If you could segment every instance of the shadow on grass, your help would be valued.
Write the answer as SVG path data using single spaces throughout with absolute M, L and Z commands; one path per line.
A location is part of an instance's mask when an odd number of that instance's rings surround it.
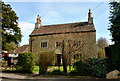
M 52 72 L 48 72 L 45 74 L 50 75 L 64 75 L 66 74 L 62 71 L 58 70 L 53 70 Z

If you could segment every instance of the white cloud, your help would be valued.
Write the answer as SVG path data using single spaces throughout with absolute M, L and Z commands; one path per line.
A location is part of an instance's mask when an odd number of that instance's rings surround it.
M 34 24 L 26 22 L 19 22 L 19 26 L 21 29 L 22 35 L 23 35 L 21 44 L 20 45 L 28 44 L 29 40 L 28 42 L 29 39 L 29 36 L 31 32 L 32 32 L 34 28 Z
M 30 33 L 34 28 L 34 24 L 26 22 L 19 22 L 19 26 L 21 29 L 22 33 L 29 33 L 30 35 Z

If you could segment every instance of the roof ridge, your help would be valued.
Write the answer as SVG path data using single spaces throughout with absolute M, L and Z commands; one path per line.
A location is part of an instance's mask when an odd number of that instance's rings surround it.
M 42 25 L 42 27 L 47 26 L 53 26 L 64 25 L 73 24 L 84 23 L 89 23 L 87 21 L 85 22 L 79 22 L 69 23 L 57 24 L 46 25 Z

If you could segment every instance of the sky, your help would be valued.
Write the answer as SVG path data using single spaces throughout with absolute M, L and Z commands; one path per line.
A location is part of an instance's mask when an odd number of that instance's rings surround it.
M 35 27 L 35 23 L 36 21 L 37 15 L 39 15 L 41 16 L 42 24 L 43 25 L 62 24 L 65 23 L 84 22 L 88 20 L 88 10 L 91 9 L 93 18 L 94 24 L 96 31 L 96 42 L 100 37 L 104 37 L 109 41 L 107 42 L 111 43 L 111 38 L 110 33 L 108 29 L 109 23 L 109 7 L 108 2 L 101 0 L 101 2 L 5 2 L 6 4 L 10 4 L 12 8 L 16 13 L 19 18 L 18 22 L 22 32 L 23 37 L 22 38 L 22 43 L 21 41 L 20 45 L 29 44 L 29 36 L 31 32 L 32 32 Z

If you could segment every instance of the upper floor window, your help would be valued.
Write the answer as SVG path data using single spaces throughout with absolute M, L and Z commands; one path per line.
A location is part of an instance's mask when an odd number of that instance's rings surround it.
M 48 43 L 46 42 L 41 42 L 41 48 L 43 48 L 48 46 Z
M 60 42 L 56 42 L 56 47 L 61 47 L 62 45 L 62 43 Z
M 73 44 L 73 46 L 80 46 L 80 41 L 74 41 Z

